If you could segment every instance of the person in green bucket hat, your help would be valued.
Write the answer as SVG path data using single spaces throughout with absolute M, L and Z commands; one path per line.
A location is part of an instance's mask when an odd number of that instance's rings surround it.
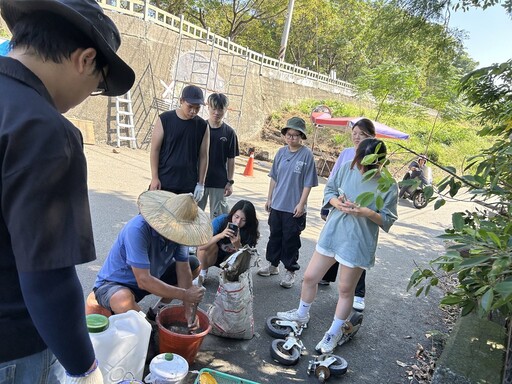
M 269 215 L 270 236 L 267 244 L 266 255 L 267 264 L 258 270 L 258 275 L 266 277 L 279 274 L 279 263 L 283 263 L 286 271 L 280 285 L 284 288 L 291 288 L 295 281 L 295 272 L 300 268 L 298 261 L 301 244 L 300 235 L 306 225 L 307 200 L 312 187 L 318 186 L 318 180 L 316 168 L 312 151 L 303 144 L 303 140 L 307 139 L 305 121 L 299 117 L 291 117 L 281 131 L 287 145 L 279 149 L 276 155 L 269 175 L 271 179 L 265 208 Z

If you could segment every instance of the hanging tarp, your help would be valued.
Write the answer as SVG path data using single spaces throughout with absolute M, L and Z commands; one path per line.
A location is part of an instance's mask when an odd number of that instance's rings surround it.
M 311 120 L 314 124 L 341 129 L 349 129 L 359 120 L 364 117 L 332 117 L 330 111 L 325 108 L 321 108 L 317 107 L 311 114 Z M 376 137 L 380 138 L 384 138 L 404 140 L 408 139 L 410 135 L 390 127 L 382 123 L 372 120 L 376 130 Z

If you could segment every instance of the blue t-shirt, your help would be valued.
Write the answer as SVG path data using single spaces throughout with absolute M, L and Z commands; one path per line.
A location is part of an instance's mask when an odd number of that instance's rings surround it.
M 269 176 L 276 182 L 272 195 L 271 208 L 285 212 L 293 213 L 296 206 L 299 202 L 305 187 L 314 187 L 318 185 L 318 178 L 313 153 L 309 148 L 303 146 L 295 152 L 291 152 L 288 146 L 284 146 L 277 151 Z
M 228 214 L 222 214 L 213 219 L 212 223 L 213 231 L 213 236 L 214 236 L 224 231 L 227 226 L 228 222 Z M 218 248 L 227 254 L 231 254 L 237 251 L 235 247 L 232 244 L 229 238 L 225 237 L 217 242 Z M 247 232 L 245 225 L 243 228 L 239 228 L 240 238 L 242 246 L 248 245 L 252 247 L 257 246 L 255 241 L 249 243 L 249 236 Z
M 137 288 L 137 283 L 131 267 L 143 269 L 150 269 L 150 274 L 156 278 L 160 278 L 174 259 L 178 262 L 188 262 L 188 248 L 166 239 L 160 235 L 145 221 L 143 217 L 139 214 L 126 223 L 112 247 L 104 264 L 98 274 L 94 287 L 98 287 L 102 285 L 107 281 L 120 283 L 127 286 Z
M 228 221 L 227 222 L 228 214 L 223 214 L 213 219 L 212 223 L 213 231 L 214 236 L 222 232 L 226 228 Z M 231 254 L 236 252 L 236 248 L 232 245 L 231 240 L 227 237 L 223 238 L 216 243 L 220 250 L 227 254 Z

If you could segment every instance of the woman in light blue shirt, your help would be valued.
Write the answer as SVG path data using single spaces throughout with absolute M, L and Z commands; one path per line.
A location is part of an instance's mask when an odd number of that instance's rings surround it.
M 359 144 L 353 161 L 343 164 L 337 172 L 329 179 L 324 192 L 324 207 L 332 208 L 325 225 L 320 234 L 315 251 L 304 275 L 299 308 L 286 312 L 278 312 L 277 316 L 289 320 L 294 320 L 306 324 L 309 320 L 309 311 L 317 292 L 317 284 L 328 269 L 337 261 L 341 264 L 338 285 L 339 296 L 334 319 L 330 328 L 315 348 L 320 353 L 331 353 L 341 339 L 343 326 L 351 312 L 355 286 L 363 271 L 373 267 L 380 228 L 387 232 L 397 218 L 398 187 L 396 183 L 385 192 L 378 191 L 379 171 L 370 179 L 363 182 L 363 173 L 373 169 L 380 170 L 386 155 L 386 145 L 380 140 L 369 138 Z M 355 203 L 357 197 L 366 192 L 373 192 L 376 197 L 372 203 L 365 207 L 361 207 Z M 378 161 L 368 165 L 362 165 L 363 157 L 376 153 Z M 376 199 L 383 201 L 381 210 L 376 207 Z
M 340 154 L 329 176 L 329 179 L 333 177 L 337 172 L 341 165 L 348 161 L 352 162 L 355 156 L 356 149 L 361 141 L 367 138 L 374 138 L 376 134 L 375 126 L 372 121 L 366 118 L 362 118 L 353 124 L 351 134 L 352 141 L 354 145 L 353 147 L 345 148 Z M 356 286 L 353 307 L 356 311 L 363 311 L 365 308 L 365 300 L 366 286 L 365 281 L 366 271 L 363 272 Z M 321 285 L 328 285 L 332 282 L 335 282 L 338 273 L 339 265 L 337 261 L 327 272 L 319 283 Z M 321 218 L 325 221 L 330 209 L 321 209 Z

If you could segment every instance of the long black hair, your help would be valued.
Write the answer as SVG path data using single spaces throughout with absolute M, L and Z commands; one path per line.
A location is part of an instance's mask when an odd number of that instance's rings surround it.
M 259 229 L 259 222 L 256 215 L 256 211 L 254 205 L 250 201 L 246 200 L 239 200 L 231 209 L 229 213 L 227 218 L 227 222 L 231 222 L 234 214 L 238 211 L 242 211 L 245 215 L 246 220 L 244 226 L 240 230 L 240 236 L 242 240 L 242 245 L 248 245 L 254 248 L 260 236 Z
M 351 170 L 355 166 L 363 172 L 363 173 L 373 169 L 377 169 L 384 163 L 387 153 L 387 149 L 384 142 L 381 140 L 373 138 L 368 138 L 361 141 L 356 150 L 355 156 L 351 164 Z M 371 155 L 372 154 L 376 154 L 377 156 L 376 160 L 371 164 L 361 164 L 365 156 Z
M 362 118 L 352 125 L 352 130 L 356 127 L 357 127 L 368 136 L 371 137 L 375 137 L 376 133 L 376 131 L 375 127 L 373 123 L 370 119 L 364 118 Z

